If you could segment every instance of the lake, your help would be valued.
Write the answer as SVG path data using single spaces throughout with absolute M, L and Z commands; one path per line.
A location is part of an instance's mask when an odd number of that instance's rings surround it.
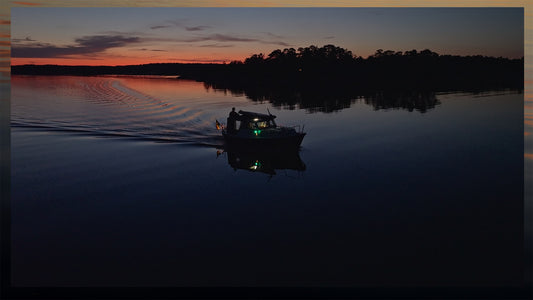
M 200 82 L 161 77 L 126 76 L 86 77 L 52 76 L 11 76 L 12 283 L 16 286 L 425 286 L 521 286 L 524 282 L 524 94 L 516 91 L 452 92 L 432 92 L 351 97 L 309 104 L 303 94 L 302 103 L 250 97 L 244 92 L 215 89 Z M 272 155 L 226 152 L 221 134 L 215 127 L 215 119 L 224 124 L 231 108 L 274 114 L 278 124 L 290 126 L 304 125 L 307 134 L 298 153 Z

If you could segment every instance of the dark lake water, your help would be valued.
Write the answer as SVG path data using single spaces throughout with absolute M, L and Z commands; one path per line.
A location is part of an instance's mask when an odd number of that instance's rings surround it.
M 250 100 L 242 93 L 214 90 L 199 82 L 160 78 L 126 77 L 47 77 L 13 76 L 11 101 L 12 209 L 12 284 L 22 286 L 466 286 L 517 286 L 524 281 L 523 203 L 524 177 L 524 95 L 513 91 L 472 93 L 415 93 L 408 96 L 389 96 L 386 102 L 365 95 L 340 103 L 331 102 L 313 105 Z M 306 136 L 298 154 L 272 156 L 225 152 L 220 132 L 215 129 L 215 119 L 224 122 L 231 108 L 275 114 L 279 125 L 305 125 Z

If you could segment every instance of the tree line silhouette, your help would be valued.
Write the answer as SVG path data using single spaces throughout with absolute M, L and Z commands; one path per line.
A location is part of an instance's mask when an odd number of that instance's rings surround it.
M 413 50 L 404 52 L 380 49 L 366 59 L 355 55 L 349 50 L 332 45 L 326 45 L 322 47 L 311 46 L 297 49 L 291 48 L 274 50 L 269 55 L 255 54 L 242 61 L 234 61 L 218 72 L 184 74 L 184 77 L 203 81 L 206 87 L 240 95 L 244 94 L 253 101 L 263 102 L 267 101 L 287 109 L 303 108 L 311 112 L 333 112 L 349 107 L 355 102 L 361 101 L 377 109 L 405 109 L 411 111 L 415 110 L 423 113 L 440 104 L 434 92 L 445 91 L 465 91 L 474 92 L 506 89 L 523 90 L 523 59 L 512 59 L 481 56 L 462 56 L 440 55 L 427 49 L 422 51 Z
M 12 66 L 12 74 L 41 75 L 74 75 L 89 76 L 114 74 L 119 75 L 175 75 L 180 78 L 202 81 L 206 88 L 245 95 L 254 101 L 268 101 L 278 106 L 293 108 L 297 105 L 312 111 L 318 110 L 328 112 L 345 108 L 362 96 L 368 104 L 373 105 L 375 109 L 392 108 L 401 108 L 424 112 L 438 104 L 433 93 L 441 91 L 473 91 L 511 89 L 522 91 L 524 86 L 524 59 L 510 59 L 501 57 L 442 55 L 427 49 L 421 51 L 413 50 L 405 52 L 379 49 L 372 55 L 366 58 L 355 55 L 349 50 L 333 45 L 326 45 L 322 47 L 312 45 L 308 47 L 277 49 L 266 55 L 262 53 L 252 55 L 242 61 L 233 61 L 228 64 L 190 64 L 168 63 L 122 66 L 78 66 L 34 65 Z
M 332 45 L 326 45 L 322 47 L 311 46 L 297 49 L 292 48 L 278 49 L 265 56 L 261 53 L 252 55 L 243 61 L 234 61 L 217 72 L 203 73 L 194 71 L 182 76 L 218 85 L 237 86 L 256 85 L 280 87 L 302 87 L 331 86 L 378 90 L 393 89 L 443 90 L 466 89 L 508 88 L 519 89 L 523 88 L 523 59 L 509 59 L 500 57 L 440 55 L 427 49 L 422 51 L 413 50 L 404 52 L 380 49 L 366 59 L 352 54 L 349 50 Z

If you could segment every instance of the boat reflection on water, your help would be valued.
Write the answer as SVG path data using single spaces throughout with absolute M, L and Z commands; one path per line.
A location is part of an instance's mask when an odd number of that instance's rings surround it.
M 246 149 L 241 149 L 227 148 L 223 150 L 217 150 L 217 156 L 224 154 L 227 156 L 228 163 L 236 172 L 238 169 L 253 172 L 261 172 L 272 176 L 277 174 L 277 172 L 282 171 L 292 170 L 300 172 L 306 170 L 306 165 L 301 159 L 298 151 L 246 151 Z

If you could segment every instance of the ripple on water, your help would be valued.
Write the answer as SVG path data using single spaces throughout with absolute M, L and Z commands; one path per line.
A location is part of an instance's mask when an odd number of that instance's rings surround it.
M 220 109 L 220 105 L 215 101 L 201 101 L 199 95 L 191 95 L 190 85 L 178 85 L 176 81 L 166 81 L 166 94 L 161 98 L 156 88 L 145 92 L 146 85 L 141 85 L 141 89 L 137 88 L 131 78 L 127 80 L 113 77 L 71 77 L 67 76 L 49 77 L 15 77 L 13 85 L 11 125 L 16 127 L 39 128 L 49 130 L 76 132 L 98 136 L 105 135 L 123 136 L 153 140 L 207 144 L 220 143 L 219 134 L 213 126 L 215 117 Z M 174 87 L 175 96 L 167 92 Z M 157 84 L 162 84 L 156 80 L 152 80 Z M 49 88 L 53 86 L 53 93 Z M 196 102 L 196 106 L 190 106 Z

